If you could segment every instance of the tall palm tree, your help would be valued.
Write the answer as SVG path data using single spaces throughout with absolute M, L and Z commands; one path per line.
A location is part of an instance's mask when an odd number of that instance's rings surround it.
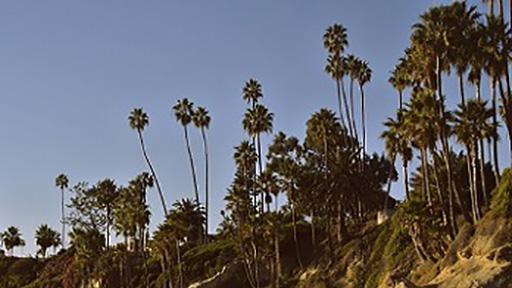
M 192 152 L 190 147 L 190 143 L 188 135 L 188 130 L 187 126 L 192 122 L 193 113 L 193 102 L 190 102 L 187 98 L 183 98 L 178 100 L 176 105 L 172 108 L 177 121 L 183 126 L 184 130 L 185 143 L 187 148 L 192 173 L 192 177 L 195 195 L 195 199 L 199 204 L 200 202 L 198 188 L 196 173 Z
M 252 78 L 245 82 L 245 86 L 243 88 L 242 98 L 250 104 L 254 108 L 255 105 L 258 101 L 258 99 L 263 97 L 263 95 L 261 85 L 256 79 Z
M 357 80 L 361 66 L 361 60 L 353 54 L 349 54 L 346 58 L 346 68 L 350 78 L 350 112 L 354 134 L 353 135 L 358 143 L 359 139 L 358 134 L 356 123 L 355 121 L 354 102 L 353 90 L 354 82 Z
M 361 61 L 360 68 L 358 72 L 358 81 L 361 94 L 361 103 L 362 111 L 361 109 L 362 129 L 362 158 L 364 163 L 364 156 L 366 152 L 366 136 L 365 113 L 365 100 L 364 85 L 371 81 L 372 74 L 372 70 L 371 70 L 367 61 Z
M 59 188 L 61 191 L 61 210 L 62 236 L 62 241 L 61 246 L 63 249 L 66 247 L 65 240 L 65 206 L 64 193 L 64 189 L 67 189 L 69 185 L 69 181 L 67 175 L 63 174 L 61 174 L 56 177 L 55 182 L 55 186 Z
M 142 108 L 134 108 L 131 112 L 128 118 L 130 127 L 137 132 L 139 137 L 140 143 L 144 158 L 150 170 L 152 176 L 154 180 L 159 194 L 162 207 L 164 211 L 164 215 L 167 215 L 168 211 L 166 205 L 164 196 L 157 177 L 156 172 L 152 165 L 148 155 L 147 154 L 146 149 L 143 138 L 143 132 L 145 127 L 149 125 L 149 119 L 148 115 L 144 112 Z
M 25 246 L 25 242 L 22 238 L 22 235 L 17 227 L 11 226 L 6 229 L 7 230 L 0 235 L 2 240 L 3 244 L 7 251 L 11 251 L 10 252 L 13 257 L 14 253 L 14 248 L 16 247 Z
M 208 241 L 208 227 L 209 195 L 209 158 L 207 140 L 206 133 L 206 129 L 208 129 L 211 121 L 211 117 L 210 117 L 207 109 L 203 107 L 198 107 L 193 115 L 193 121 L 196 127 L 200 129 L 202 134 L 204 151 L 205 155 L 205 216 L 206 220 L 205 225 L 205 240 Z
M 35 235 L 36 243 L 40 248 L 41 249 L 37 252 L 41 254 L 43 258 L 46 258 L 48 248 L 53 247 L 55 248 L 59 246 L 61 241 L 59 233 L 52 229 L 46 224 L 41 224 L 36 231 Z
M 456 114 L 454 131 L 457 135 L 458 141 L 465 144 L 468 150 L 467 153 L 470 159 L 470 164 L 472 168 L 469 178 L 470 183 L 473 187 L 472 204 L 473 218 L 475 222 L 479 220 L 481 216 L 480 207 L 477 190 L 477 152 L 478 151 L 477 144 L 479 140 L 485 137 L 494 130 L 493 124 L 488 122 L 492 115 L 493 111 L 487 108 L 487 102 L 477 99 L 470 99 L 464 108 L 459 104 L 459 110 L 455 111 L 455 116 Z M 486 194 L 485 187 L 482 192 L 484 198 Z

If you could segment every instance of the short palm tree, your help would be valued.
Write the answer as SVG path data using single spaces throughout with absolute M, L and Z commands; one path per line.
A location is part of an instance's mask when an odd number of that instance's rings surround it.
M 56 177 L 55 182 L 55 186 L 59 188 L 61 191 L 61 215 L 62 231 L 61 248 L 65 248 L 65 218 L 65 209 L 64 190 L 68 188 L 69 186 L 69 181 L 67 175 L 63 174 L 61 174 Z
M 14 255 L 14 248 L 16 247 L 20 247 L 25 246 L 25 242 L 22 238 L 22 235 L 17 227 L 11 226 L 6 229 L 7 230 L 0 235 L 2 240 L 3 244 L 7 251 L 10 251 L 11 255 Z
M 148 115 L 144 112 L 142 108 L 134 108 L 131 112 L 128 118 L 130 127 L 137 132 L 139 137 L 140 143 L 144 158 L 150 170 L 160 197 L 161 203 L 164 211 L 164 215 L 167 215 L 168 211 L 166 205 L 164 196 L 161 188 L 155 171 L 147 154 L 143 138 L 143 132 L 145 127 L 149 125 L 149 119 Z
M 60 237 L 59 233 L 54 230 L 47 225 L 48 224 L 43 224 L 38 227 L 38 228 L 35 235 L 36 243 L 40 248 L 38 252 L 38 253 L 42 255 L 43 258 L 46 258 L 48 248 L 52 247 L 57 248 L 60 244 Z
M 209 239 L 208 238 L 208 222 L 209 200 L 209 158 L 207 140 L 206 133 L 206 129 L 208 129 L 211 121 L 211 117 L 210 117 L 207 109 L 203 107 L 198 107 L 194 113 L 193 117 L 193 121 L 196 127 L 200 129 L 202 134 L 204 151 L 205 155 L 205 215 L 206 219 L 205 226 L 205 240 Z
M 200 203 L 196 173 L 192 152 L 190 147 L 190 143 L 188 135 L 188 130 L 187 126 L 192 122 L 193 114 L 194 114 L 193 107 L 194 104 L 187 99 L 189 98 L 184 98 L 178 100 L 176 105 L 172 107 L 176 120 L 183 126 L 184 130 L 184 134 L 185 142 L 187 149 L 190 163 L 191 167 L 193 184 L 194 187 L 195 199 L 198 203 Z

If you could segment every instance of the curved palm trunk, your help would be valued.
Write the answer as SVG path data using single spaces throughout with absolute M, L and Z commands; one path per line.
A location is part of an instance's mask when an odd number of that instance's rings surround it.
M 402 159 L 402 163 L 404 178 L 404 183 L 406 195 L 406 200 L 409 201 L 410 199 L 409 185 L 408 176 L 408 161 Z
M 352 122 L 350 114 L 348 102 L 347 98 L 346 91 L 343 78 L 340 81 L 342 90 L 343 102 L 344 102 L 345 110 L 346 115 L 348 124 L 349 132 L 351 137 L 354 137 L 354 133 L 352 125 Z M 351 139 L 350 143 L 355 147 L 354 139 Z
M 65 189 L 61 188 L 61 208 L 62 226 L 62 242 L 61 240 L 62 249 L 64 249 L 66 248 L 65 235 L 65 209 L 64 190 Z
M 158 191 L 162 206 L 164 211 L 164 215 L 167 216 L 168 212 L 163 194 L 162 190 L 159 183 L 156 173 L 153 167 L 147 154 L 145 146 L 142 135 L 142 131 L 141 130 L 137 130 L 143 155 L 148 166 L 155 183 L 156 187 Z
M 196 173 L 195 168 L 192 152 L 190 146 L 190 144 L 188 134 L 188 130 L 186 125 L 183 125 L 184 129 L 185 140 L 190 163 L 191 167 L 193 184 L 194 186 L 195 199 L 198 205 L 200 203 L 199 198 L 199 194 L 198 190 Z
M 208 228 L 209 216 L 208 218 L 209 210 L 209 157 L 207 141 L 206 133 L 204 127 L 201 127 L 201 132 L 203 140 L 204 151 L 205 155 L 205 215 L 206 219 L 205 228 L 205 241 L 208 242 Z

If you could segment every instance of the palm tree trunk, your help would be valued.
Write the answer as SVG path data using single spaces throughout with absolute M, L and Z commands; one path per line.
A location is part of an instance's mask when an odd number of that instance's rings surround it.
M 106 245 L 106 249 L 109 250 L 110 240 L 110 208 L 110 204 L 107 204 L 106 211 Z
M 471 221 L 470 216 L 464 208 L 461 198 L 455 184 L 453 180 L 453 173 L 452 169 L 450 153 L 450 149 L 447 132 L 445 130 L 446 121 L 445 117 L 444 102 L 444 98 L 442 92 L 442 79 L 441 60 L 438 54 L 436 57 L 436 70 L 437 83 L 438 95 L 440 103 L 439 111 L 441 119 L 441 137 L 442 150 L 444 158 L 447 171 L 447 180 L 449 189 L 449 193 L 454 195 L 458 205 L 463 214 L 465 219 L 469 222 Z
M 446 207 L 444 197 L 446 191 L 445 190 L 440 180 L 438 168 L 438 164 L 436 160 L 436 153 L 435 149 L 432 149 L 431 154 L 430 152 L 432 163 L 432 168 L 433 166 L 435 180 L 436 182 L 438 195 L 441 208 L 442 216 L 443 220 L 443 224 L 446 228 L 449 224 L 448 217 L 448 212 L 447 214 Z M 450 234 L 452 232 L 449 228 Z M 455 235 L 451 235 L 452 238 Z
M 64 196 L 64 190 L 65 189 L 61 188 L 61 208 L 62 226 L 62 239 L 61 243 L 62 249 L 64 249 L 66 248 L 65 235 L 65 206 L 64 201 L 65 203 Z
M 163 194 L 162 190 L 159 183 L 156 173 L 151 163 L 147 154 L 142 135 L 142 131 L 140 130 L 141 129 L 137 130 L 144 158 L 149 168 L 159 194 L 162 206 L 164 211 L 164 215 L 167 216 L 168 212 Z
M 341 95 L 340 80 L 336 80 L 337 97 L 338 101 L 338 109 L 340 117 L 340 122 L 342 123 L 343 127 L 347 127 L 346 124 L 343 113 L 342 112 L 342 102 Z
M 464 82 L 463 73 L 464 72 L 460 71 L 458 73 L 459 86 L 459 90 L 461 98 L 462 111 L 464 111 L 466 106 L 465 94 L 464 87 Z
M 364 170 L 364 161 L 366 150 L 366 135 L 365 116 L 365 95 L 364 90 L 362 85 L 360 85 L 361 99 L 361 103 L 362 111 L 361 109 L 362 115 L 361 114 L 362 125 L 362 155 L 361 160 L 362 158 L 362 164 L 361 166 Z
M 473 173 L 473 178 L 474 196 L 475 204 L 474 202 L 476 215 L 478 220 L 481 218 L 480 205 L 478 197 L 477 180 L 477 166 L 476 162 L 477 154 L 475 145 L 474 141 L 471 145 L 471 160 L 472 160 L 471 164 Z
M 401 90 L 399 90 L 399 109 L 402 110 L 403 108 L 403 91 Z
M 383 208 L 385 212 L 386 212 L 388 208 L 388 204 L 391 191 L 392 179 L 392 174 L 394 170 L 394 168 L 396 157 L 397 156 L 393 155 L 391 163 L 390 168 L 388 175 L 387 192 L 385 196 L 384 206 Z
M 470 190 L 470 193 L 471 207 L 473 219 L 473 223 L 476 224 L 478 220 L 477 212 L 475 204 L 476 201 L 475 196 L 475 190 L 473 184 L 473 175 L 471 167 L 471 162 L 472 162 L 470 154 L 471 152 L 469 146 L 470 145 L 466 145 L 467 152 L 466 157 L 466 164 L 468 176 L 468 182 Z
M 209 157 L 207 141 L 206 133 L 204 127 L 201 127 L 201 132 L 203 140 L 204 151 L 205 155 L 205 215 L 206 219 L 205 226 L 205 241 L 208 242 L 208 228 L 209 216 L 208 218 L 209 210 Z
M 484 143 L 483 138 L 479 138 L 479 148 L 478 150 L 480 155 L 479 159 L 480 169 L 480 176 L 481 180 L 482 194 L 484 198 L 484 202 L 487 207 L 489 204 L 487 193 L 486 185 L 485 172 L 485 158 Z M 481 99 L 480 86 L 480 81 L 477 81 L 476 87 L 477 93 L 477 99 L 479 100 Z
M 429 207 L 431 208 L 433 207 L 432 198 L 430 190 L 429 175 L 429 169 L 427 159 L 427 152 L 424 146 L 421 149 L 421 160 L 423 179 L 423 197 L 424 201 L 426 198 Z
M 486 186 L 485 171 L 485 161 L 484 144 L 483 139 L 479 139 L 479 149 L 480 158 L 479 156 L 480 173 L 481 183 L 482 193 L 484 200 L 484 204 L 488 207 L 489 203 Z
M 354 133 L 352 125 L 352 122 L 350 114 L 348 102 L 343 78 L 340 81 L 342 90 L 342 94 L 345 108 L 346 111 L 345 111 L 347 119 L 349 130 L 350 136 L 353 137 L 354 137 Z M 355 139 L 351 139 L 350 143 L 352 143 L 354 147 L 355 146 L 353 142 L 354 140 Z
M 262 173 L 262 161 L 261 144 L 260 135 L 258 132 L 257 139 L 257 146 L 258 152 L 257 150 L 258 156 L 258 161 L 259 171 L 259 175 L 263 174 Z M 261 199 L 260 208 L 262 213 L 264 212 L 265 196 L 265 194 L 262 190 L 261 192 Z
M 197 181 L 195 167 L 192 152 L 190 146 L 190 144 L 188 134 L 188 130 L 186 125 L 183 125 L 185 138 L 187 149 L 188 154 L 191 167 L 193 182 L 195 195 L 195 199 L 198 205 L 200 203 L 199 196 Z
M 494 1 L 496 0 L 488 0 L 488 7 L 489 11 L 488 12 L 490 16 L 494 15 Z
M 408 161 L 402 159 L 402 163 L 404 180 L 404 186 L 406 194 L 406 201 L 409 201 L 410 199 L 409 185 L 408 176 Z
M 292 214 L 293 234 L 294 243 L 296 256 L 298 263 L 301 269 L 303 269 L 303 266 L 302 261 L 300 255 L 300 251 L 298 239 L 296 217 L 295 204 L 293 200 L 292 201 L 290 204 Z
M 354 134 L 355 139 L 357 144 L 359 144 L 357 128 L 355 120 L 354 106 L 353 87 L 353 83 L 354 81 L 351 77 L 350 84 L 350 98 L 351 112 L 351 116 Z
M 494 131 L 495 137 L 493 137 L 493 145 L 494 167 L 494 172 L 496 184 L 497 187 L 499 184 L 500 178 L 500 174 L 498 158 L 498 154 L 497 125 L 498 125 L 497 116 L 498 110 L 497 112 L 496 93 L 496 78 L 492 76 L 491 85 L 491 93 L 492 103 L 493 117 Z

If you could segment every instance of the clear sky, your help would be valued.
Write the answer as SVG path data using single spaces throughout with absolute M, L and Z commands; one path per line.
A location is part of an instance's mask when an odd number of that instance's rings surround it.
M 158 173 L 168 205 L 178 199 L 194 196 L 182 129 L 171 115 L 171 108 L 179 97 L 187 97 L 198 105 L 207 106 L 212 116 L 211 128 L 208 132 L 211 153 L 212 231 L 220 219 L 219 211 L 224 208 L 223 198 L 234 174 L 233 147 L 247 137 L 242 130 L 241 122 L 246 105 L 240 96 L 245 80 L 256 77 L 263 86 L 264 97 L 262 101 L 275 115 L 274 130 L 302 137 L 305 133 L 305 122 L 312 113 L 326 106 L 336 111 L 335 84 L 323 71 L 326 56 L 321 39 L 324 29 L 334 23 L 342 23 L 348 30 L 350 51 L 368 61 L 374 72 L 372 83 L 367 86 L 368 150 L 381 152 L 384 144 L 379 138 L 384 120 L 393 114 L 398 104 L 396 93 L 387 82 L 389 73 L 407 45 L 411 26 L 426 8 L 436 3 L 448 3 L 452 1 L 370 0 L 348 1 L 302 1 L 290 0 L 270 1 L 225 0 L 207 1 L 98 1 L 55 0 L 43 1 L 0 1 L 0 125 L 2 133 L 0 145 L 0 231 L 12 224 L 20 228 L 27 243 L 23 254 L 36 252 L 33 237 L 36 226 L 46 223 L 60 231 L 60 194 L 53 181 L 59 173 L 67 173 L 71 182 L 86 181 L 92 184 L 107 177 L 123 185 L 146 168 L 135 132 L 129 128 L 127 118 L 133 107 L 143 107 L 150 117 L 150 124 L 145 133 L 147 148 Z M 200 189 L 204 192 L 202 146 L 199 130 L 191 129 L 191 139 L 199 177 Z M 152 227 L 163 219 L 156 191 L 152 190 L 148 196 L 153 214 Z M 400 182 L 394 185 L 393 196 L 402 197 L 403 189 Z M 454 80 L 447 84 L 446 93 L 456 93 Z M 503 154 L 502 165 L 508 165 L 507 154 Z M 263 136 L 263 142 L 268 143 L 272 136 Z M 506 148 L 507 140 L 503 140 L 502 151 Z

